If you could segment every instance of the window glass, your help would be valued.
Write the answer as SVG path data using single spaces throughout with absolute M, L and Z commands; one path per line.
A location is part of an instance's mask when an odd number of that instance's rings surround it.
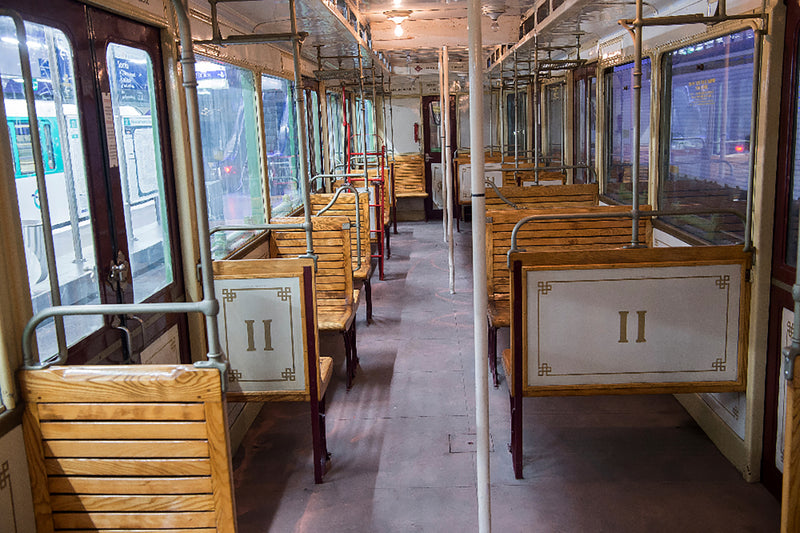
M 787 237 L 785 263 L 796 268 L 797 258 L 798 220 L 798 209 L 800 205 L 800 168 L 800 121 L 798 121 L 797 112 L 800 108 L 800 80 L 796 86 L 797 92 L 797 100 L 795 108 L 795 141 L 791 181 L 791 189 L 792 193 L 789 212 L 788 223 L 789 225 L 786 232 Z M 800 50 L 797 55 L 800 57 Z
M 323 168 L 322 157 L 321 131 L 319 99 L 317 91 L 307 91 L 311 98 L 308 100 L 309 112 L 309 119 L 307 123 L 310 133 L 308 137 L 311 141 L 309 144 L 309 153 L 310 167 L 309 176 L 314 176 L 321 173 Z M 318 181 L 315 186 L 321 185 Z
M 518 152 L 520 159 L 524 158 L 527 147 L 527 112 L 526 108 L 527 96 L 526 92 L 518 92 L 516 98 L 514 93 L 506 94 L 506 145 L 507 154 L 513 157 Z
M 576 79 L 575 88 L 575 113 L 574 117 L 575 123 L 574 131 L 575 137 L 574 145 L 575 153 L 575 165 L 587 165 L 593 169 L 596 161 L 596 86 L 597 77 L 592 73 Z M 575 183 L 587 183 L 595 181 L 595 177 L 589 170 L 576 168 L 573 179 Z
M 430 138 L 429 140 L 430 152 L 438 153 L 442 151 L 441 142 L 442 128 L 442 119 L 441 106 L 439 101 L 432 101 L 428 103 L 429 119 L 428 130 Z
M 344 135 L 343 131 L 344 127 L 343 119 L 342 100 L 341 95 L 332 93 L 327 93 L 328 103 L 328 139 L 329 153 L 331 168 L 332 172 L 343 172 L 344 166 Z
M 563 105 L 564 87 L 563 83 L 547 85 L 545 95 L 545 102 L 547 130 L 547 143 L 545 157 L 550 165 L 559 165 L 563 164 L 562 149 L 563 151 L 563 125 L 564 109 Z
M 607 124 L 608 144 L 605 174 L 605 195 L 623 204 L 631 204 L 632 178 L 632 156 L 636 141 L 632 139 L 633 125 L 633 63 L 627 63 L 613 68 L 605 74 L 608 116 Z M 640 156 L 639 181 L 639 203 L 646 203 L 648 195 L 648 173 L 650 125 L 650 75 L 651 67 L 649 58 L 642 58 L 642 68 L 640 130 L 638 146 Z
M 261 166 L 259 161 L 255 86 L 253 73 L 246 69 L 209 59 L 202 59 L 197 62 L 198 96 L 203 156 L 210 227 L 234 224 L 256 224 L 265 222 Z M 219 231 L 212 236 L 212 252 L 215 258 L 223 256 L 243 241 L 248 235 Z
M 38 24 L 25 23 L 30 57 L 38 122 L 56 260 L 56 267 L 62 304 L 99 304 L 100 300 L 91 218 L 88 200 L 82 133 L 77 107 L 72 47 L 65 34 L 58 30 Z M 30 290 L 34 313 L 52 305 L 44 240 L 42 217 L 34 165 L 31 128 L 27 111 L 14 26 L 10 18 L 0 16 L 0 68 L 8 127 L 11 143 Z M 94 316 L 64 317 L 67 345 L 73 345 L 102 325 L 102 317 Z M 58 352 L 54 321 L 48 319 L 36 331 L 39 352 L 44 359 Z
M 130 263 L 133 280 L 134 302 L 140 303 L 173 281 L 172 262 L 169 240 L 169 231 L 159 136 L 158 114 L 156 110 L 152 60 L 146 51 L 112 43 L 108 46 L 107 55 L 115 133 L 119 156 L 125 221 Z
M 669 104 L 667 147 L 662 170 L 661 202 L 664 209 L 699 208 L 731 208 L 745 212 L 748 186 L 754 34 L 751 29 L 682 48 L 665 55 L 666 94 Z M 708 216 L 674 217 L 666 220 L 689 234 L 706 242 L 717 244 L 737 242 L 743 238 L 743 223 L 734 215 L 712 215 Z
M 297 124 L 294 97 L 294 84 L 284 79 L 262 74 L 262 103 L 264 111 L 264 119 L 271 213 L 271 217 L 286 216 L 302 204 L 298 152 Z

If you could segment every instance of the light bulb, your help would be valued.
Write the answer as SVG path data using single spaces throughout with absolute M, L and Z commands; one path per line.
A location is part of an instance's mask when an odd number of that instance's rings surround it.
M 401 25 L 399 24 L 400 23 L 396 24 L 394 31 L 395 36 L 400 37 L 403 35 L 404 31 Z

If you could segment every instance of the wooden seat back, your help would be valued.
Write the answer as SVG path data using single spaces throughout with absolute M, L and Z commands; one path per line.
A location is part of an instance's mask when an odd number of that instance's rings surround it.
M 338 301 L 349 304 L 353 304 L 353 278 L 350 237 L 350 225 L 348 217 L 312 217 L 312 231 L 314 252 L 317 256 L 317 269 L 315 277 L 316 300 Z M 301 229 L 270 230 L 269 257 L 295 258 L 306 253 L 306 238 L 305 231 Z M 300 217 L 275 218 L 270 222 L 280 224 L 301 223 L 305 220 Z
M 518 184 L 523 185 L 526 183 L 535 183 L 536 179 L 536 173 L 533 169 L 533 166 L 529 164 L 520 166 L 515 168 L 513 164 L 506 164 L 502 166 L 503 184 Z M 540 185 L 566 184 L 566 174 L 558 171 L 552 171 L 540 170 L 538 174 Z
M 423 198 L 428 196 L 425 186 L 425 178 L 424 161 L 422 155 L 417 153 L 395 155 L 395 196 L 398 198 Z
M 66 530 L 152 531 L 235 532 L 236 526 L 226 414 L 226 403 L 222 393 L 220 374 L 217 370 L 168 365 L 110 366 L 52 367 L 48 369 L 21 371 L 18 376 L 25 404 L 24 429 L 38 533 Z
M 597 206 L 599 201 L 599 192 L 597 184 L 572 184 L 570 185 L 555 185 L 544 187 L 530 187 L 504 186 L 499 188 L 501 194 L 507 199 L 523 209 L 532 208 L 558 206 Z M 497 195 L 493 188 L 486 186 L 486 210 L 505 209 L 514 209 Z
M 369 271 L 371 263 L 370 258 L 371 253 L 370 236 L 370 217 L 369 196 L 365 193 L 359 193 L 360 240 L 361 244 L 361 265 L 358 269 L 358 243 L 357 236 L 358 228 L 354 206 L 355 202 L 355 193 L 342 193 L 337 200 L 322 216 L 326 217 L 333 216 L 346 217 L 350 223 L 351 254 L 353 273 L 357 279 L 365 277 Z M 310 195 L 312 215 L 316 215 L 321 209 L 328 205 L 335 195 L 322 192 Z
M 589 250 L 621 248 L 631 243 L 631 222 L 629 218 L 593 218 L 531 221 L 520 228 L 517 237 L 517 247 L 529 251 Z M 486 231 L 487 261 L 487 290 L 490 300 L 507 300 L 509 296 L 509 273 L 507 265 L 507 254 L 511 244 L 511 234 L 516 223 L 524 217 L 539 215 L 563 215 L 597 213 L 621 213 L 630 211 L 630 206 L 596 206 L 585 207 L 487 211 Z M 640 242 L 652 248 L 652 224 L 650 218 L 641 218 L 639 228 Z M 650 210 L 649 206 L 642 206 L 641 210 Z

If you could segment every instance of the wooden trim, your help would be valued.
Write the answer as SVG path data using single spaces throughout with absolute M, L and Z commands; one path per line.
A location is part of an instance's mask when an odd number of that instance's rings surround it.
M 781 513 L 781 533 L 794 533 L 800 530 L 800 391 L 797 386 L 800 382 L 800 364 L 795 363 L 793 380 L 787 384 L 786 415 L 786 437 L 784 449 L 784 468 Z

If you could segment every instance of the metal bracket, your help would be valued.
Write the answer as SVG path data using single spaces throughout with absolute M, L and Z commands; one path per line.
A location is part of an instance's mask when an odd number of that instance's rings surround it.
M 784 378 L 788 381 L 793 381 L 795 361 L 798 355 L 800 355 L 800 347 L 788 346 L 782 349 L 782 354 L 784 358 Z
M 214 358 L 208 360 L 195 362 L 193 366 L 196 368 L 212 368 L 217 369 L 220 373 L 221 385 L 221 389 L 223 393 L 227 392 L 228 374 L 229 367 L 228 363 L 220 358 Z

